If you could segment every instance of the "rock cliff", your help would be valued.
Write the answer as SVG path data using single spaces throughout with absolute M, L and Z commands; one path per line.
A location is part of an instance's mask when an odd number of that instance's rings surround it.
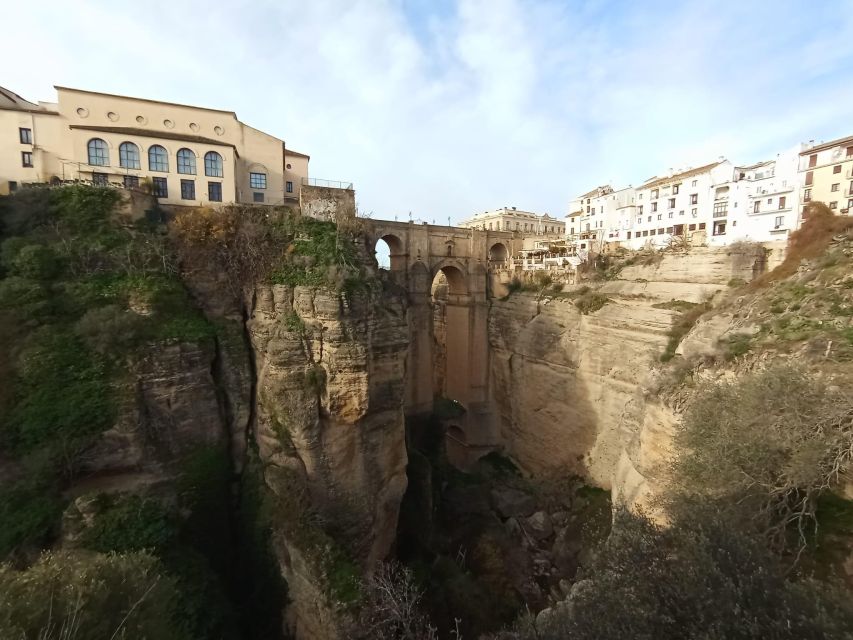
M 667 254 L 623 267 L 615 279 L 605 281 L 594 289 L 609 299 L 601 309 L 583 315 L 572 292 L 536 294 L 522 291 L 492 302 L 489 330 L 492 361 L 493 398 L 497 411 L 502 442 L 508 454 L 526 471 L 537 474 L 564 467 L 635 503 L 642 502 L 647 492 L 643 470 L 660 463 L 665 432 L 673 423 L 671 412 L 646 393 L 655 380 L 653 372 L 668 341 L 668 335 L 678 312 L 673 300 L 696 304 L 728 289 L 728 283 L 748 280 L 761 271 L 763 256 L 748 248 L 738 251 L 695 248 L 686 253 Z

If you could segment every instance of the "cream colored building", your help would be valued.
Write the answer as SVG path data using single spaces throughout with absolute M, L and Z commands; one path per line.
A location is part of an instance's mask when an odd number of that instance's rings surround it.
M 301 184 L 308 179 L 308 156 L 286 148 L 284 141 L 242 123 L 233 112 L 61 87 L 57 87 L 57 103 L 32 103 L 0 87 L 0 194 L 8 193 L 25 184 L 78 180 L 120 184 L 132 188 L 149 179 L 160 202 L 175 205 L 195 205 L 238 202 L 272 205 L 298 201 Z
M 459 223 L 458 227 L 488 230 L 517 232 L 526 236 L 548 236 L 561 237 L 565 235 L 565 222 L 559 220 L 546 213 L 542 214 L 518 210 L 514 207 L 504 207 L 499 209 L 475 214 L 470 218 Z
M 807 204 L 813 202 L 823 202 L 836 213 L 849 214 L 853 213 L 853 135 L 825 143 L 807 144 L 799 155 L 800 192 L 799 215 L 801 220 Z

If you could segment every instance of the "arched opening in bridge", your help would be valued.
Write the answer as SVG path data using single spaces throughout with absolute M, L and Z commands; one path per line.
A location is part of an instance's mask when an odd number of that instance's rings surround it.
M 509 256 L 508 250 L 505 244 L 499 242 L 494 244 L 489 248 L 488 259 L 491 266 L 500 266 L 505 265 Z
M 465 406 L 468 393 L 469 321 L 468 290 L 466 276 L 460 267 L 445 264 L 436 271 L 431 286 L 431 296 L 433 308 L 433 340 L 434 375 L 433 388 L 435 396 L 455 401 Z
M 379 268 L 394 271 L 401 271 L 405 269 L 406 258 L 404 245 L 401 239 L 391 234 L 387 234 L 377 239 L 375 246 L 375 255 Z

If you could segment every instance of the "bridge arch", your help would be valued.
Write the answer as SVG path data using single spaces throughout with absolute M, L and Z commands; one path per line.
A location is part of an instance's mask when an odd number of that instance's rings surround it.
M 433 278 L 433 286 L 440 273 L 442 273 L 447 282 L 447 289 L 448 293 L 456 295 L 464 295 L 469 292 L 468 277 L 467 271 L 464 266 L 454 261 L 443 261 L 435 268 Z
M 390 267 L 390 271 L 404 271 L 406 267 L 406 253 L 404 241 L 397 235 L 390 233 L 386 233 L 374 240 L 374 254 L 378 253 L 380 242 L 384 242 L 389 251 Z

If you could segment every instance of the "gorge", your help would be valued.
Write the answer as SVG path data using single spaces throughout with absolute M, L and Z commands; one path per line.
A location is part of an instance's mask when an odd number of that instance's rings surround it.
M 129 203 L 114 189 L 78 186 L 36 190 L 3 199 L 1 308 L 3 353 L 2 437 L 0 554 L 18 570 L 38 565 L 40 551 L 51 548 L 55 562 L 117 552 L 155 564 L 173 595 L 181 623 L 160 638 L 371 638 L 362 612 L 371 595 L 365 581 L 394 556 L 419 579 L 425 605 L 442 638 L 458 627 L 467 639 L 508 627 L 526 609 L 545 618 L 589 580 L 583 569 L 609 534 L 612 513 L 624 506 L 666 523 L 660 500 L 669 482 L 667 467 L 685 406 L 700 382 L 743 377 L 773 358 L 833 371 L 842 385 L 853 349 L 850 326 L 852 241 L 848 229 L 832 228 L 817 251 L 798 257 L 794 271 L 761 289 L 748 287 L 790 259 L 749 244 L 613 256 L 578 285 L 562 288 L 537 275 L 522 279 L 503 268 L 517 241 L 511 233 L 358 219 L 346 208 L 332 213 L 338 224 L 301 216 L 299 211 L 245 208 L 164 212 L 149 203 Z M 390 270 L 379 270 L 373 253 L 379 238 L 391 247 Z M 833 566 L 843 574 L 850 561 L 844 553 Z M 844 477 L 833 490 L 850 498 Z

